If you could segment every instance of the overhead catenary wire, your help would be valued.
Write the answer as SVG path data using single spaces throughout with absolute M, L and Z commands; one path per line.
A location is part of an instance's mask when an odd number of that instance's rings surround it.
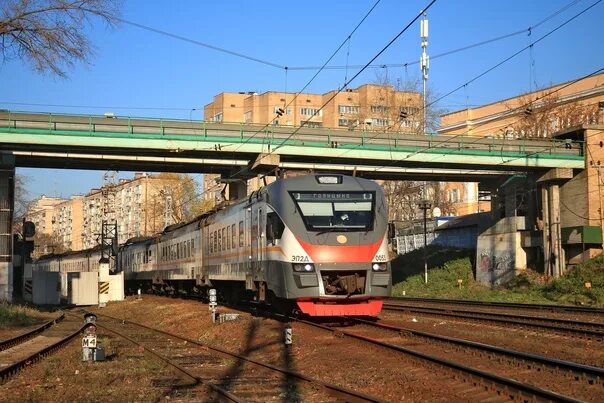
M 374 61 L 378 57 L 396 41 L 416 20 L 436 2 L 436 0 L 433 0 L 408 24 L 384 47 L 366 64 L 368 65 Z M 350 35 L 347 37 L 333 54 L 332 58 L 347 41 L 349 36 L 357 30 L 361 23 L 364 21 L 379 2 L 378 0 L 357 26 L 355 28 Z M 242 172 L 247 168 L 243 168 L 238 171 L 232 174 L 228 177 L 229 179 L 234 177 Z M 298 128 L 284 140 L 281 144 L 290 139 L 302 126 Z M 347 83 L 352 82 L 356 77 L 362 73 L 363 69 L 362 69 L 350 79 Z M 200 192 L 196 197 L 202 196 L 208 190 Z M 272 153 L 276 149 L 273 149 L 266 155 L 261 158 L 264 158 Z M 325 107 L 325 104 L 319 109 L 320 110 Z M 185 202 L 190 202 L 195 198 L 191 198 L 191 200 Z M 324 64 L 326 65 L 330 59 Z M 337 93 L 341 92 L 341 88 Z M 261 131 L 259 131 L 254 134 L 255 135 Z M 252 138 L 248 138 L 247 141 L 248 141 Z M 240 147 L 246 143 L 244 142 Z M 305 89 L 303 89 L 299 92 L 301 92 Z M 267 125 L 264 127 L 268 127 L 268 123 Z M 236 150 L 232 151 L 235 152 Z
M 138 27 L 156 33 L 169 36 L 175 39 L 181 40 L 226 53 L 239 57 L 243 57 L 253 61 L 258 61 L 269 66 L 281 68 L 288 71 L 302 70 L 331 69 L 345 69 L 360 68 L 364 65 L 351 65 L 347 63 L 345 66 L 311 66 L 301 67 L 280 65 L 216 46 L 208 44 L 187 37 L 166 32 L 156 28 L 151 27 L 131 21 L 119 19 L 124 23 Z M 135 110 L 158 110 L 189 111 L 192 109 L 201 110 L 204 108 L 196 107 L 153 107 L 137 106 L 91 105 L 61 104 L 26 102 L 0 101 L 0 104 L 11 105 L 73 108 Z M 525 29 L 519 30 L 493 38 L 489 39 L 431 56 L 432 61 L 433 60 L 498 41 L 529 32 L 529 30 L 533 30 L 543 24 L 565 11 L 582 0 L 574 0 L 569 3 L 530 27 Z M 414 60 L 401 64 L 389 64 L 371 65 L 366 68 L 404 67 L 406 69 L 410 65 L 419 64 L 418 60 Z M 379 2 L 377 1 L 361 22 L 363 22 Z M 354 31 L 348 36 L 350 37 Z
M 121 18 L 115 17 L 116 20 L 122 23 L 129 25 L 151 32 L 176 39 L 223 53 L 258 63 L 271 67 L 281 69 L 285 69 L 286 66 L 241 53 L 206 43 L 202 42 L 201 41 L 176 34 L 146 25 Z
M 285 105 L 284 109 L 286 113 L 288 108 L 293 104 L 298 97 L 316 78 L 328 64 L 332 60 L 358 29 L 370 15 L 380 2 L 382 0 L 377 0 L 357 24 L 354 28 L 335 50 L 319 69 L 303 87 L 302 89 L 295 93 L 294 97 Z M 273 116 L 265 125 L 250 136 L 239 146 L 232 152 L 235 152 L 254 138 L 260 133 L 272 124 L 275 120 L 277 116 Z
M 471 44 L 437 54 L 430 57 L 433 60 L 479 47 L 516 36 L 524 34 L 533 30 L 565 11 L 582 0 L 574 0 L 564 6 L 535 24 L 527 28 L 515 31 L 495 37 L 484 40 Z M 367 67 L 373 69 L 396 68 L 406 68 L 411 65 L 419 64 L 419 60 L 414 60 L 403 63 L 391 63 L 371 65 Z M 334 70 L 341 70 L 349 68 L 360 68 L 364 65 L 348 65 L 327 66 L 325 69 Z M 317 68 L 317 66 L 289 66 L 289 69 L 295 71 L 313 70 Z

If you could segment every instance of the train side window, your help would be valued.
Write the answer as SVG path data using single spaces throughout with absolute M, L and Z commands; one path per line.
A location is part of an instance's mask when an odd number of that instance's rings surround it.
M 235 224 L 232 224 L 231 227 L 231 244 L 233 249 L 237 248 L 236 247 L 236 228 Z
M 226 239 L 225 235 L 226 229 L 224 228 L 222 228 L 221 232 L 221 236 L 223 248 L 223 249 L 221 250 L 226 251 Z
M 239 224 L 239 246 L 242 247 L 243 247 L 244 243 L 244 225 L 243 221 L 240 221 Z
M 218 239 L 218 250 L 219 252 L 222 251 L 222 242 L 221 231 L 219 230 L 217 231 Z
M 213 243 L 214 237 L 212 232 L 210 232 L 209 247 L 210 253 L 212 253 L 214 252 Z
M 191 256 L 194 256 L 195 252 L 195 240 L 193 239 L 191 239 Z
M 217 233 L 218 232 L 214 231 L 214 243 L 213 241 L 214 248 L 214 252 L 218 252 L 217 245 Z
M 230 226 L 227 226 L 226 231 L 226 249 L 229 250 L 231 249 L 231 240 L 230 242 L 231 234 L 230 230 L 231 232 Z
M 285 227 L 283 222 L 276 212 L 269 212 L 267 215 L 266 230 L 267 238 L 267 242 L 274 244 L 277 243 L 274 241 L 281 239 L 284 231 Z

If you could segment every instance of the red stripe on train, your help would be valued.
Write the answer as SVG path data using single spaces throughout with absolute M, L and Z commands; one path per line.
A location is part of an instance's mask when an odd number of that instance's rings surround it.
M 377 316 L 380 312 L 382 308 L 383 302 L 382 300 L 371 300 L 355 303 L 327 303 L 315 301 L 297 301 L 298 306 L 302 312 L 310 316 Z
M 354 263 L 371 262 L 375 256 L 383 240 L 381 239 L 377 242 L 373 244 L 361 245 L 319 245 L 307 243 L 298 238 L 296 238 L 307 254 L 311 257 L 312 261 L 316 263 Z

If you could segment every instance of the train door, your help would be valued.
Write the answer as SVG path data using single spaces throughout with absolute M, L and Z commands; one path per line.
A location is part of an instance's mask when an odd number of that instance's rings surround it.
M 257 250 L 258 269 L 260 269 L 265 259 L 265 241 L 266 237 L 265 230 L 265 221 L 266 213 L 264 208 L 259 207 L 257 211 L 258 221 L 257 229 L 258 233 Z

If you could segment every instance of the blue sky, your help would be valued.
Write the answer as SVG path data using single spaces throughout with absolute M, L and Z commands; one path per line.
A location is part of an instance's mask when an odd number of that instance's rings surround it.
M 125 24 L 111 30 L 97 23 L 88 30 L 96 50 L 90 65 L 77 65 L 68 71 L 69 79 L 38 74 L 27 64 L 19 60 L 6 61 L 0 65 L 0 108 L 15 110 L 95 114 L 111 112 L 121 115 L 201 119 L 203 106 L 211 101 L 213 95 L 225 91 L 299 91 L 316 72 L 311 70 L 284 70 L 221 53 Z M 322 65 L 376 1 L 374 0 L 281 2 L 232 0 L 161 2 L 157 1 L 125 0 L 122 18 L 280 65 L 294 67 Z M 525 32 L 500 41 L 431 61 L 429 87 L 437 94 L 446 94 L 553 29 L 598 0 L 540 0 L 526 1 L 438 0 L 427 13 L 430 23 L 429 54 L 434 55 L 528 28 L 568 5 L 567 9 L 535 28 L 530 36 Z M 451 110 L 486 103 L 585 75 L 604 66 L 604 47 L 600 39 L 604 37 L 604 4 L 600 3 L 587 12 L 522 54 L 487 75 L 439 102 L 439 106 Z M 369 17 L 332 61 L 332 65 L 363 65 L 388 43 L 429 2 L 412 0 L 381 0 Z M 19 173 L 29 177 L 29 198 L 42 194 L 68 196 L 100 185 L 103 172 L 19 169 Z M 405 33 L 376 60 L 375 64 L 401 64 L 418 61 L 420 52 L 419 21 Z M 419 65 L 413 64 L 406 68 L 368 69 L 351 83 L 352 87 L 376 80 L 386 73 L 393 81 L 419 78 Z M 351 67 L 347 70 L 325 70 L 306 90 L 321 93 L 336 88 L 359 70 Z

